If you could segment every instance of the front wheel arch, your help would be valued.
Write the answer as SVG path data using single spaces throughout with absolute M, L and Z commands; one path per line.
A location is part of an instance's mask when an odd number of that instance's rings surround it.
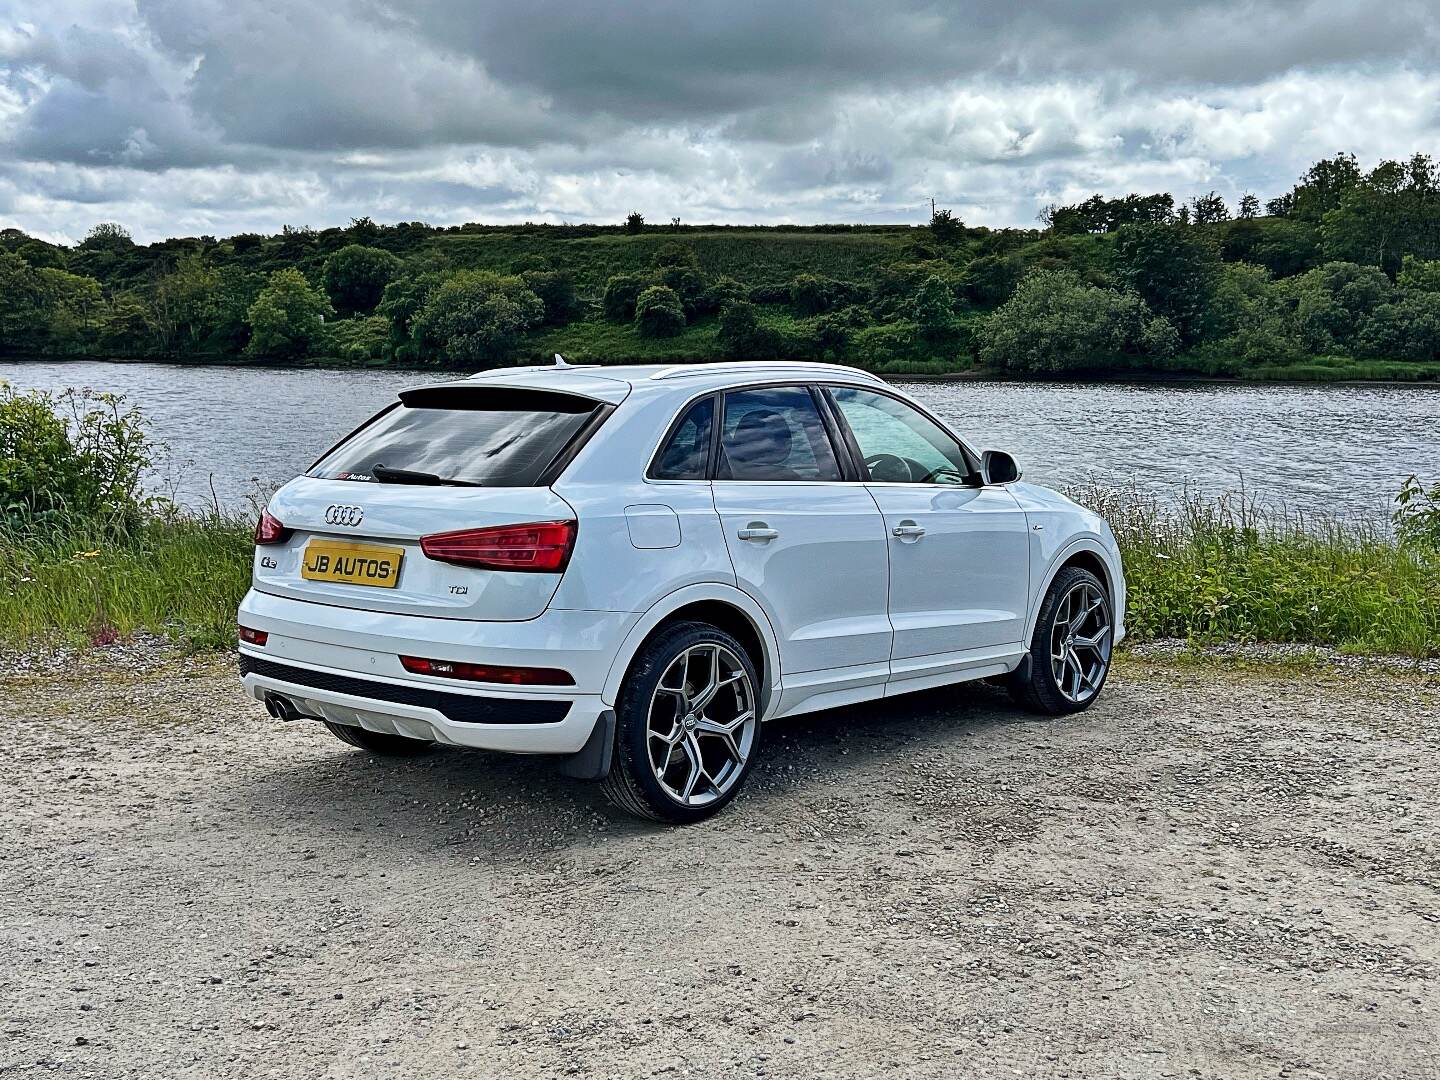
M 1112 563 L 1111 558 L 1097 542 L 1088 538 L 1073 541 L 1052 559 L 1038 587 L 1031 590 L 1030 610 L 1027 618 L 1023 640 L 1027 643 L 1031 640 L 1044 600 L 1055 580 L 1067 567 L 1076 566 L 1093 574 L 1100 580 L 1118 620 L 1122 614 L 1117 587 L 1118 565 Z

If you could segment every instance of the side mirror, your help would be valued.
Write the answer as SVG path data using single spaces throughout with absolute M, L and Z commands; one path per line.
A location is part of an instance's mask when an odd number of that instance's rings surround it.
M 1018 481 L 1021 477 L 1021 471 L 1017 462 L 1009 453 L 999 450 L 985 450 L 982 457 L 982 471 L 984 483 L 988 485 L 1006 484 Z

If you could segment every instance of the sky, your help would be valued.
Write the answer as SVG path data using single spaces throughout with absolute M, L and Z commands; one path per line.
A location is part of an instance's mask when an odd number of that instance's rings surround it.
M 1289 189 L 1309 162 L 1347 149 L 1369 167 L 1382 158 L 1440 151 L 1440 2 L 1328 0 L 1048 0 L 861 3 L 837 0 L 0 0 L 0 223 L 57 242 L 76 242 L 98 221 L 124 223 L 138 240 L 339 225 L 364 214 L 380 222 L 618 222 L 633 208 L 655 222 L 717 223 L 926 222 L 932 198 L 971 225 L 1032 226 L 1041 207 L 1101 194 L 1168 191 L 1183 199 L 1215 189 L 1233 203 L 1247 190 L 1268 199 Z

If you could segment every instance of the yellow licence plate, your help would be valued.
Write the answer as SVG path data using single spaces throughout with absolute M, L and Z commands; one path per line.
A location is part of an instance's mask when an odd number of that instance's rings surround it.
M 309 542 L 303 552 L 301 568 L 302 579 L 337 582 L 394 589 L 398 583 L 398 575 L 404 552 L 404 548 L 316 539 Z

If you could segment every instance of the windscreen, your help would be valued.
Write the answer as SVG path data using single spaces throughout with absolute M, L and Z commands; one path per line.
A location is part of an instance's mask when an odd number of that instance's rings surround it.
M 307 474 L 315 478 L 376 482 L 375 467 L 438 477 L 440 481 L 502 487 L 536 487 L 547 466 L 566 449 L 598 407 L 594 401 L 570 395 L 544 391 L 480 387 L 457 390 L 441 388 L 404 393 L 401 403 L 373 420 L 324 456 Z

